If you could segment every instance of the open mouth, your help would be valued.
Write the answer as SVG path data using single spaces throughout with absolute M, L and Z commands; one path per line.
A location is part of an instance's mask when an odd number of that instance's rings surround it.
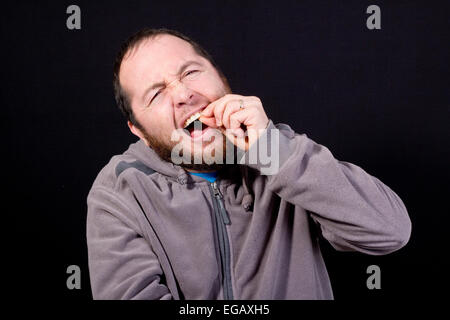
M 191 116 L 185 121 L 183 129 L 187 130 L 192 138 L 195 138 L 201 136 L 209 127 L 198 120 L 200 118 L 201 114 L 198 112 Z

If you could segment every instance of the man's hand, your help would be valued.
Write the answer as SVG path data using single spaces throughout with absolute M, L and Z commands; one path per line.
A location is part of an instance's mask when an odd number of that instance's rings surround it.
M 241 149 L 247 151 L 253 143 L 257 141 L 263 129 L 267 127 L 269 120 L 265 112 L 261 101 L 258 97 L 248 96 L 249 97 L 233 94 L 228 94 L 209 104 L 202 112 L 199 120 L 209 126 L 221 130 L 230 141 Z

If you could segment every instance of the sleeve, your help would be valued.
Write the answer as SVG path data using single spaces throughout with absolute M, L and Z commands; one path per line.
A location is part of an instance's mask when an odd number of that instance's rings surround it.
M 136 221 L 133 221 L 129 210 L 118 197 L 103 189 L 92 189 L 88 197 L 87 236 L 89 270 L 93 299 L 106 299 L 110 300 L 127 299 L 152 300 L 160 299 L 165 300 L 172 299 L 169 289 L 163 282 L 163 272 L 157 257 L 144 237 L 138 232 L 139 228 Z
M 241 160 L 249 166 L 261 171 L 265 168 L 261 161 L 248 162 L 252 158 L 249 154 L 258 150 L 271 150 L 271 175 L 267 175 L 267 187 L 286 201 L 301 207 L 310 212 L 313 220 L 320 225 L 323 237 L 329 241 L 334 248 L 340 251 L 359 251 L 367 254 L 378 255 L 386 254 L 402 248 L 409 241 L 411 230 L 411 223 L 406 209 L 402 201 L 391 189 L 356 165 L 336 160 L 327 148 L 314 142 L 305 135 L 296 134 L 288 125 L 274 125 L 271 120 L 268 126 L 256 144 L 250 148 Z M 267 144 L 261 149 L 260 144 Z M 260 159 L 260 154 L 255 158 Z

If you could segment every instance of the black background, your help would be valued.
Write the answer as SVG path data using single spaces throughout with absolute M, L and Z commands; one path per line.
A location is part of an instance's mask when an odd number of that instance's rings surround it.
M 4 152 L 2 156 L 3 196 L 4 234 L 13 231 L 4 241 L 3 247 L 11 256 L 2 263 L 11 269 L 4 277 L 13 285 L 15 297 L 52 300 L 91 299 L 88 274 L 85 228 L 86 218 L 86 196 L 96 175 L 112 156 L 122 152 L 135 140 L 114 102 L 112 87 L 112 64 L 120 43 L 132 33 L 143 27 L 167 27 L 181 31 L 196 40 L 209 51 L 226 74 L 234 93 L 260 96 L 268 115 L 273 121 L 287 123 L 295 130 L 328 147 L 337 159 L 355 163 L 390 186 L 404 200 L 414 226 L 408 246 L 395 253 L 381 257 L 335 252 L 327 242 L 322 245 L 336 300 L 389 300 L 443 297 L 450 268 L 447 257 L 449 177 L 449 17 L 447 1 L 331 1 L 175 1 L 109 1 L 1 2 L 1 99 Z M 82 274 L 82 290 L 68 290 L 66 286 L 66 268 L 71 264 L 80 265 Z M 366 9 L 371 3 L 381 6 L 381 30 L 368 30 Z M 66 8 L 73 3 L 81 7 L 81 30 L 68 30 Z M 366 269 L 371 263 L 381 267 L 381 290 L 368 290 Z

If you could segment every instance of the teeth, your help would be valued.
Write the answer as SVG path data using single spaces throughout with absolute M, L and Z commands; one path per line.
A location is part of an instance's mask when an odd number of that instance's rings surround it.
M 184 124 L 184 128 L 186 128 L 188 126 L 194 121 L 200 118 L 201 115 L 200 112 L 198 112 L 192 115 L 186 120 Z

